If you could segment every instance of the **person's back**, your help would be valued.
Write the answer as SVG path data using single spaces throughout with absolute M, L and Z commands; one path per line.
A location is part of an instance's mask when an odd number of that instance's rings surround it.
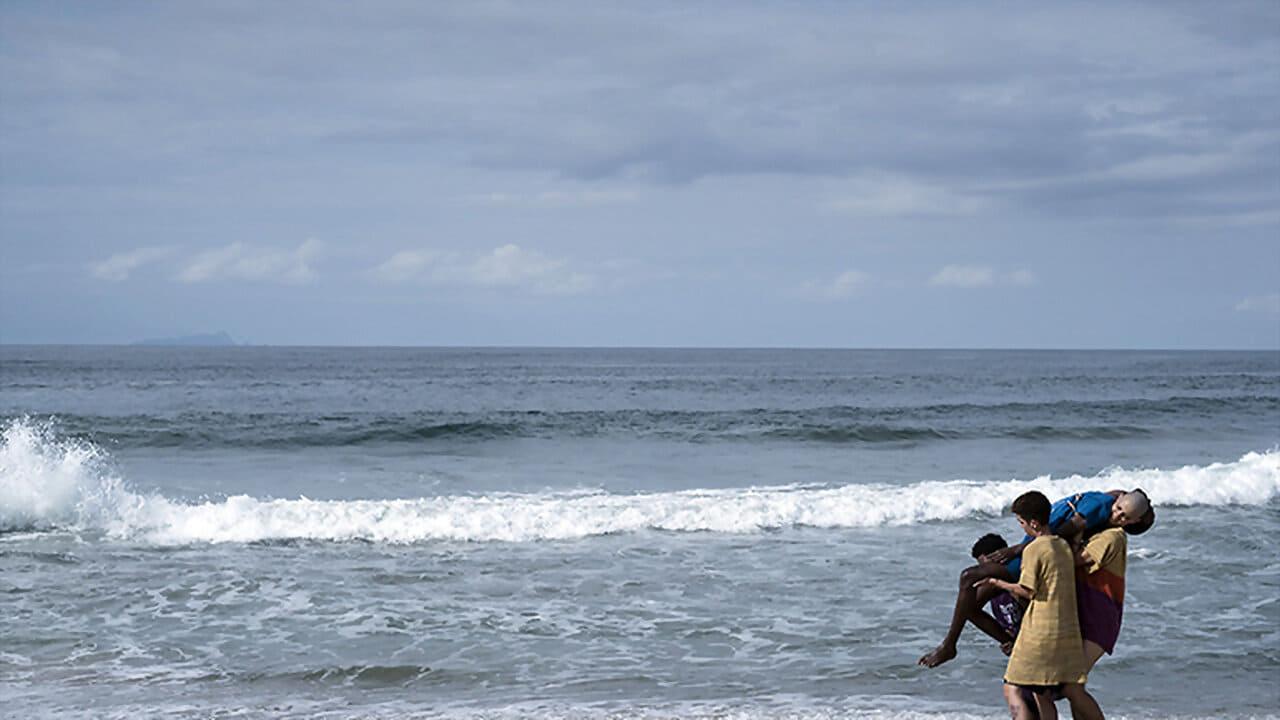
M 1089 560 L 1081 569 L 1079 580 L 1087 586 L 1104 595 L 1118 606 L 1123 606 L 1125 587 L 1125 575 L 1127 563 L 1127 535 L 1121 528 L 1109 528 L 1090 537 L 1085 544 L 1084 553 Z
M 1093 535 L 1087 542 L 1082 553 L 1085 563 L 1077 568 L 1077 602 L 1087 668 L 1091 669 L 1103 653 L 1112 654 L 1119 634 L 1125 593 L 1125 576 L 1127 561 L 1127 534 L 1118 528 L 1111 528 Z

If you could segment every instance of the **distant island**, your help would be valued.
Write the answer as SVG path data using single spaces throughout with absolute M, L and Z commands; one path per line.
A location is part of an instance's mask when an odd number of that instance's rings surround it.
M 145 339 L 132 343 L 133 345 L 148 346 L 201 346 L 205 347 L 226 346 L 234 346 L 239 345 L 225 332 L 198 334 L 174 337 Z

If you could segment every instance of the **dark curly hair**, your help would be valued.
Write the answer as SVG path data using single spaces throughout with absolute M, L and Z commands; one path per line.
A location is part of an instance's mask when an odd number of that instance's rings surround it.
M 977 540 L 971 549 L 971 556 L 975 559 L 1004 548 L 1008 547 L 1007 541 L 1000 535 L 995 533 L 988 533 Z

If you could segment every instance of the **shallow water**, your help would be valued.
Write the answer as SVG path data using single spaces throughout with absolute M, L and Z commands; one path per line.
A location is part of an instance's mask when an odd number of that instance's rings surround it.
M 0 530 L 0 685 L 8 712 L 34 717 L 547 717 L 886 718 L 1001 717 L 999 650 L 970 630 L 957 660 L 931 671 L 914 663 L 944 632 L 957 573 L 974 538 L 990 530 L 1016 534 L 1007 502 L 1030 487 L 1055 495 L 1141 485 L 1159 506 L 1157 528 L 1131 542 L 1125 623 L 1116 655 L 1102 660 L 1090 684 L 1111 718 L 1274 716 L 1280 697 L 1272 682 L 1280 669 L 1280 451 L 1280 355 L 1273 353 L 1037 353 L 1029 352 L 44 348 L 0 347 Z

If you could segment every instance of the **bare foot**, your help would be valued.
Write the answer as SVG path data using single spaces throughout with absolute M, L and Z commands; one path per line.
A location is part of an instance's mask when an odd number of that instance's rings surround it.
M 956 657 L 957 652 L 954 646 L 941 645 L 919 659 L 918 664 L 931 668 L 936 667 Z

